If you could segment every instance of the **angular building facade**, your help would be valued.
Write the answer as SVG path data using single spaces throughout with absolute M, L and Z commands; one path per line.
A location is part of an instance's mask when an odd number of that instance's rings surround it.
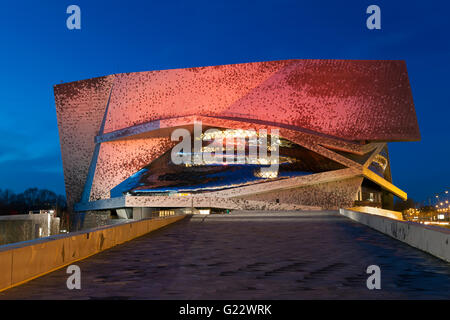
M 68 206 L 75 211 L 148 208 L 196 208 L 292 210 L 347 207 L 360 204 L 389 208 L 394 195 L 406 200 L 407 194 L 392 183 L 387 142 L 421 140 L 405 63 L 401 61 L 324 60 L 285 60 L 277 61 L 119 74 L 57 85 L 54 88 Z M 193 165 L 177 164 L 172 160 L 173 149 L 179 142 L 171 137 L 175 129 L 183 129 L 195 136 L 196 126 L 201 122 L 201 153 L 208 148 L 208 129 L 216 129 L 215 135 L 244 140 L 243 150 L 249 150 L 249 133 L 266 133 L 271 141 L 271 132 L 277 132 L 279 145 L 279 167 L 275 174 L 261 174 L 264 162 L 251 162 L 225 164 L 203 162 Z

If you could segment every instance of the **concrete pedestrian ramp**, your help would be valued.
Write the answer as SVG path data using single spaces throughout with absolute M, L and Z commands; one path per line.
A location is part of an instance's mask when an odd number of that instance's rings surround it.
M 448 263 L 332 211 L 319 212 L 234 212 L 230 214 L 194 216 L 172 225 L 119 245 L 76 263 L 81 269 L 81 290 L 68 290 L 66 286 L 67 276 L 65 268 L 0 293 L 0 299 L 450 299 L 450 269 Z M 381 290 L 369 290 L 366 283 L 369 276 L 366 269 L 372 265 L 378 265 L 381 271 Z

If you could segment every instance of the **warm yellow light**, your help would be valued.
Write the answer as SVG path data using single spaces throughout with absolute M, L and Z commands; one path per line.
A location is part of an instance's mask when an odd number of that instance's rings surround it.
M 278 176 L 278 171 L 260 171 L 255 173 L 255 176 L 263 178 L 277 178 Z

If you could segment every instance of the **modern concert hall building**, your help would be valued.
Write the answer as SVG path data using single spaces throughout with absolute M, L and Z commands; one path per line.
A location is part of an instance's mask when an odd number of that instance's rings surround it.
M 420 137 L 405 61 L 321 60 L 285 60 L 204 67 L 118 74 L 56 85 L 54 89 L 68 205 L 74 211 L 116 210 L 134 218 L 145 216 L 144 212 L 166 208 L 277 210 L 330 209 L 360 205 L 391 209 L 394 195 L 404 200 L 408 195 L 393 183 L 387 142 L 418 141 Z M 276 171 L 265 170 L 269 164 L 261 159 L 239 162 L 225 162 L 174 163 L 171 150 L 181 141 L 170 138 L 176 129 L 186 129 L 191 135 L 191 145 L 195 144 L 195 126 L 201 124 L 201 149 L 182 151 L 193 155 L 206 153 L 211 136 L 207 129 L 217 129 L 213 135 L 234 140 L 234 146 L 249 152 L 252 135 L 259 139 L 267 131 L 267 142 L 276 140 L 279 147 L 278 166 Z

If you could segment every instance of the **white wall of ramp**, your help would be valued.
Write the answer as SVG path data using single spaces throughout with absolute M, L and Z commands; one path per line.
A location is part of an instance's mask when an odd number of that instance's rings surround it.
M 433 255 L 450 263 L 450 229 L 428 226 L 412 222 L 400 221 L 376 215 L 344 209 L 339 209 L 340 214 L 394 238 Z

